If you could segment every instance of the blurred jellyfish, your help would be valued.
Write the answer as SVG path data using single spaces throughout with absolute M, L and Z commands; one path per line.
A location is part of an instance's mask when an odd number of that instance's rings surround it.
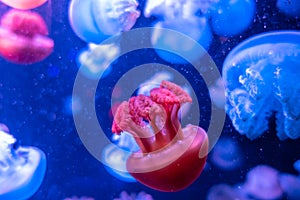
M 140 15 L 140 12 L 136 9 L 139 3 L 135 0 L 88 0 L 71 0 L 69 8 L 69 20 L 72 28 L 76 35 L 83 40 L 87 42 L 99 43 L 105 39 L 109 36 L 117 34 L 123 31 L 127 31 L 131 29 Z
M 255 0 L 236 0 L 232 1 L 228 0 L 221 0 L 216 6 L 212 13 L 211 19 L 212 27 L 213 31 L 217 34 L 221 36 L 233 36 L 239 34 L 245 30 L 250 26 L 254 19 L 256 7 L 255 9 Z
M 298 0 L 277 0 L 277 7 L 280 11 L 289 16 L 294 17 L 299 17 L 300 15 L 300 1 Z
M 208 88 L 211 97 L 212 103 L 214 103 L 217 107 L 222 108 L 224 108 L 225 104 L 225 98 L 224 83 L 222 78 L 219 78 L 214 85 L 213 85 Z
M 262 200 L 271 200 L 280 198 L 283 194 L 283 191 L 280 185 L 279 178 L 279 172 L 275 169 L 269 166 L 263 165 L 258 165 L 249 171 L 247 175 L 247 179 L 245 183 L 242 187 L 244 193 L 251 197 Z
M 150 78 L 141 84 L 138 90 L 138 95 L 141 94 L 146 95 L 150 95 L 150 90 L 160 85 L 161 81 L 165 80 L 169 80 L 168 81 L 173 79 L 173 75 L 172 74 L 168 72 L 163 71 L 155 74 Z
M 81 52 L 78 57 L 78 61 L 81 69 L 79 70 L 88 78 L 93 79 L 97 79 L 101 77 L 105 77 L 109 73 L 111 69 L 109 67 L 114 58 L 118 56 L 120 52 L 119 46 L 112 44 L 97 45 L 89 42 L 88 49 Z
M 296 171 L 297 170 L 300 175 L 300 160 L 298 160 L 294 163 L 294 167 Z
M 91 197 L 81 196 L 83 197 L 71 196 L 73 197 L 68 197 L 63 200 L 95 200 L 95 198 Z
M 207 200 L 247 200 L 248 198 L 243 195 L 241 191 L 240 192 L 238 188 L 235 188 L 225 184 L 220 184 L 216 185 L 211 188 L 210 189 L 208 193 Z
M 127 182 L 136 182 L 135 178 L 132 177 L 129 173 L 126 168 L 126 162 L 131 153 L 131 152 L 140 150 L 136 143 L 133 137 L 129 134 L 125 132 L 120 135 L 113 134 L 112 138 L 113 142 L 117 143 L 117 145 L 113 144 L 110 144 L 105 147 L 102 153 L 103 161 L 106 170 L 112 175 L 120 180 Z
M 1 2 L 7 5 L 17 9 L 26 9 L 24 10 L 36 8 L 42 5 L 48 1 L 46 0 L 0 0 L 0 2 Z M 52 1 L 50 0 L 49 0 L 50 2 Z
M 298 176 L 293 175 L 289 174 L 281 174 L 279 177 L 279 179 L 281 187 L 286 194 L 289 200 L 299 200 L 300 198 L 300 177 Z
M 268 117 L 274 112 L 276 116 L 277 134 L 280 139 L 290 138 L 295 139 L 300 137 L 300 83 L 296 81 L 300 75 L 300 31 L 275 31 L 257 35 L 241 43 L 230 52 L 225 61 L 223 67 L 223 76 L 226 89 L 226 110 L 234 126 L 241 134 L 245 134 L 249 139 L 255 139 L 268 129 Z
M 133 193 L 129 195 L 126 191 L 122 191 L 119 197 L 120 198 L 114 198 L 114 200 L 153 200 L 152 196 L 151 195 L 144 192 L 143 191 L 138 193 L 138 194 Z
M 212 163 L 218 167 L 224 170 L 233 170 L 241 166 L 242 160 L 241 150 L 238 145 L 232 139 L 228 138 L 224 139 L 225 138 L 221 138 L 214 147 L 210 158 L 211 158 Z
M 43 180 L 45 174 L 46 166 L 46 159 L 45 155 L 42 151 L 37 148 L 33 147 L 18 147 L 15 138 L 11 135 L 7 133 L 0 129 L 0 199 L 11 199 L 16 200 L 27 199 L 33 195 L 37 190 L 41 184 Z
M 201 57 L 203 53 L 195 50 L 195 42 L 183 39 L 177 34 L 170 32 L 166 32 L 161 28 L 165 28 L 180 32 L 180 33 L 184 34 L 199 43 L 205 50 L 209 47 L 212 40 L 212 35 L 210 27 L 208 23 L 208 19 L 202 16 L 201 17 L 196 15 L 197 11 L 197 7 L 195 6 L 197 2 L 184 0 L 161 0 L 163 1 L 147 0 L 144 15 L 149 18 L 151 15 L 160 16 L 161 20 L 154 25 L 154 29 L 151 40 L 153 46 L 160 57 L 165 60 L 171 63 L 184 64 L 188 62 L 179 56 L 183 56 L 191 60 L 195 60 Z M 165 51 L 160 50 L 161 48 L 169 50 Z

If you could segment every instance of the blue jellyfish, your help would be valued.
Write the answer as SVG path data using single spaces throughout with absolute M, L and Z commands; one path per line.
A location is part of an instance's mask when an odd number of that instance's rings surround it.
M 281 186 L 282 190 L 283 189 L 289 200 L 299 200 L 300 198 L 300 177 L 290 174 L 282 173 L 284 174 L 280 174 L 279 178 Z
M 140 15 L 140 12 L 136 9 L 139 3 L 135 0 L 71 0 L 69 8 L 69 19 L 71 27 L 78 37 L 87 42 L 99 43 L 105 39 L 109 36 L 117 34 L 123 31 L 127 31 L 131 29 Z
M 120 52 L 119 46 L 115 44 L 101 44 L 97 45 L 93 43 L 89 43 L 88 45 L 88 49 L 85 49 L 79 54 L 78 59 L 78 64 L 81 68 L 80 72 L 88 78 L 91 79 L 97 79 L 101 77 L 101 76 L 104 77 L 109 74 L 111 70 L 110 65 L 113 61 L 114 58 L 118 57 L 118 56 Z
M 277 0 L 277 7 L 280 11 L 289 16 L 294 17 L 299 17 L 300 15 L 300 1 L 298 0 Z
M 181 56 L 188 57 L 192 60 L 196 60 L 202 56 L 201 52 L 196 51 L 195 45 L 196 44 L 186 40 L 181 40 L 178 38 L 178 34 L 172 34 L 163 30 L 163 28 L 172 30 L 177 31 L 188 36 L 196 41 L 206 49 L 209 47 L 212 40 L 212 33 L 206 17 L 196 15 L 197 8 L 196 3 L 198 2 L 184 0 L 180 1 L 176 0 L 165 0 L 161 1 L 151 0 L 147 0 L 144 12 L 145 17 L 149 17 L 153 15 L 158 16 L 160 20 L 154 25 L 154 30 L 152 34 L 151 41 L 154 48 L 160 57 L 165 60 L 171 63 L 182 64 L 188 63 L 187 61 L 173 53 L 178 52 Z M 161 48 L 170 50 L 168 52 L 159 50 Z
M 250 26 L 254 19 L 256 9 L 255 0 L 237 0 L 233 1 L 227 0 L 221 0 L 215 7 L 212 12 L 211 17 L 212 28 L 215 33 L 219 35 L 227 37 L 228 36 L 233 36 L 239 34 L 245 30 Z
M 133 151 L 137 151 L 140 149 L 139 148 L 134 139 L 131 135 L 125 132 L 124 132 L 120 135 L 113 135 L 112 139 L 117 145 L 112 143 L 112 144 L 107 145 L 104 149 L 102 153 L 103 161 L 105 168 L 109 173 L 118 179 L 123 181 L 126 182 L 136 182 L 135 178 L 133 178 L 127 170 L 126 167 L 126 162 L 128 158 Z
M 241 134 L 245 134 L 249 139 L 254 139 L 263 134 L 268 128 L 268 117 L 272 114 L 276 114 L 277 134 L 280 139 L 284 139 L 288 138 L 295 139 L 300 137 L 300 83 L 296 81 L 300 76 L 300 31 L 275 31 L 257 35 L 248 39 L 240 44 L 231 51 L 227 57 L 223 65 L 223 74 L 226 90 L 226 104 L 225 108 L 234 126 Z
M 0 200 L 8 199 L 19 200 L 23 199 L 27 199 L 33 195 L 37 190 L 41 184 L 43 180 L 45 174 L 46 166 L 46 159 L 45 155 L 42 151 L 37 148 L 33 147 L 18 147 L 16 144 L 16 140 L 13 136 L 2 130 L 0 132 Z

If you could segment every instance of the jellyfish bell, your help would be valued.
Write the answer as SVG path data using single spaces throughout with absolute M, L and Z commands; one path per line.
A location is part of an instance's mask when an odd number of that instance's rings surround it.
M 16 139 L 11 135 L 1 130 L 0 131 L 0 193 L 0 199 L 12 199 L 16 200 L 27 199 L 33 195 L 37 190 L 41 184 L 43 180 L 45 174 L 46 166 L 46 158 L 44 153 L 40 149 L 33 147 L 20 147 L 15 145 Z
M 69 7 L 69 18 L 70 24 L 73 30 L 78 37 L 86 42 L 99 43 L 105 39 L 112 35 L 118 34 L 124 31 L 127 31 L 131 29 L 140 15 L 140 12 L 136 9 L 139 3 L 135 0 L 126 0 L 122 1 L 116 0 L 71 0 Z
M 31 11 L 25 11 L 12 9 L 5 13 L 2 17 L 0 24 L 0 55 L 9 61 L 18 64 L 30 64 L 35 63 L 41 61 L 51 54 L 53 49 L 54 43 L 52 39 L 48 38 L 48 31 L 47 26 L 42 17 L 38 13 Z
M 204 167 L 206 161 L 208 150 L 208 139 L 206 133 L 202 128 L 192 125 L 188 125 L 182 129 L 178 117 L 178 113 L 181 104 L 192 101 L 191 97 L 181 88 L 176 84 L 166 81 L 162 81 L 159 89 L 155 88 L 150 91 L 150 96 L 140 95 L 130 98 L 129 102 L 124 101 L 118 108 L 114 118 L 112 129 L 113 132 L 119 134 L 123 131 L 129 132 L 135 139 L 141 150 L 131 154 L 126 163 L 127 169 L 131 175 L 144 185 L 157 190 L 167 192 L 173 192 L 181 190 L 187 187 L 195 181 L 201 173 Z
M 48 1 L 46 0 L 1 0 L 1 2 L 13 8 L 17 9 L 26 10 L 36 8 L 46 3 Z
M 300 111 L 299 104 L 300 84 L 294 81 L 300 76 L 300 63 L 299 59 L 300 55 L 300 31 L 286 31 L 275 31 L 257 35 L 246 40 L 233 49 L 227 56 L 223 65 L 223 78 L 226 89 L 226 111 L 231 119 L 234 126 L 241 134 L 245 134 L 249 139 L 254 139 L 263 134 L 268 128 L 268 117 L 273 113 L 276 115 L 277 135 L 280 139 L 284 139 L 288 138 L 295 139 L 300 137 L 299 131 L 300 125 Z

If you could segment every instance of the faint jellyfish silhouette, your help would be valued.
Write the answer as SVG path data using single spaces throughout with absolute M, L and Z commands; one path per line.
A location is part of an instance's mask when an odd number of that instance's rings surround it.
M 24 10 L 36 8 L 42 5 L 48 1 L 46 0 L 0 0 L 0 2 L 1 2 L 13 8 L 20 9 L 24 9 Z M 50 2 L 52 1 L 50 0 L 49 0 Z
M 265 165 L 259 165 L 251 169 L 247 174 L 247 179 L 245 183 L 242 187 L 244 193 L 248 195 L 249 197 L 253 197 L 257 199 L 266 200 L 271 200 L 280 198 L 283 194 L 283 191 L 280 185 L 279 178 L 279 172 L 275 169 L 269 166 Z
M 223 138 L 219 139 L 212 152 L 210 157 L 213 164 L 220 168 L 224 170 L 233 170 L 241 166 L 242 160 L 241 150 L 238 145 L 235 141 L 229 138 Z
M 294 163 L 294 167 L 296 171 L 297 170 L 300 175 L 300 160 L 298 160 Z
M 226 107 L 225 106 L 225 101 L 226 101 L 225 97 L 224 83 L 222 78 L 219 78 L 214 85 L 213 85 L 208 88 L 211 96 L 212 103 L 214 103 L 217 107 L 222 108 Z
M 119 197 L 118 198 L 114 198 L 114 200 L 153 200 L 152 196 L 151 195 L 146 193 L 142 191 L 137 194 L 133 193 L 129 194 L 125 191 L 122 191 Z
M 300 137 L 300 84 L 296 81 L 300 75 L 300 44 L 300 31 L 275 31 L 273 32 L 260 34 L 244 41 L 232 50 L 227 57 L 223 66 L 223 77 L 226 89 L 226 110 L 234 126 L 241 134 L 245 134 L 249 139 L 255 139 L 268 129 L 268 117 L 275 112 L 276 117 L 277 134 L 280 139 L 290 138 L 295 139 Z
M 88 44 L 88 49 L 81 52 L 78 57 L 78 64 L 81 69 L 83 69 L 79 71 L 82 72 L 87 78 L 92 79 L 97 79 L 101 77 L 105 77 L 111 70 L 110 66 L 113 61 L 112 59 L 116 58 L 119 55 L 120 51 L 119 47 L 115 44 L 104 44 L 98 45 L 91 43 Z
M 244 196 L 242 192 L 237 188 L 235 188 L 226 184 L 219 184 L 217 185 L 216 185 L 211 188 L 210 189 L 207 196 L 207 200 L 247 200 L 248 198 Z
M 139 3 L 135 0 L 83 0 L 71 0 L 69 8 L 69 18 L 70 24 L 73 30 L 78 37 L 87 42 L 99 43 L 105 39 L 109 36 L 117 34 L 123 31 L 128 31 L 135 25 L 136 19 L 140 16 L 140 12 L 136 9 Z
M 213 10 L 211 18 L 212 28 L 215 33 L 221 36 L 233 36 L 239 34 L 248 28 L 252 23 L 254 19 L 256 8 L 254 0 L 238 0 L 232 1 L 224 0 L 220 0 L 219 2 Z
M 37 191 L 43 180 L 45 174 L 46 166 L 46 158 L 44 153 L 40 149 L 33 147 L 21 147 L 17 146 L 16 139 L 11 135 L 7 133 L 0 129 L 0 199 L 12 199 L 17 200 L 26 199 L 30 197 Z
M 284 174 L 280 174 L 279 179 L 281 187 L 287 196 L 289 200 L 299 200 L 300 198 L 300 177 L 291 174 L 287 174 L 283 173 Z
M 155 30 L 153 31 L 151 39 L 152 44 L 156 51 L 159 56 L 163 59 L 171 63 L 184 64 L 188 62 L 172 52 L 177 52 L 184 57 L 191 58 L 191 60 L 195 60 L 199 58 L 204 54 L 195 50 L 195 42 L 190 42 L 186 40 L 182 41 L 179 39 L 177 34 L 166 33 L 162 28 L 173 29 L 171 30 L 177 31 L 190 37 L 201 45 L 206 49 L 208 48 L 212 40 L 212 35 L 210 27 L 207 18 L 202 16 L 200 17 L 196 15 L 197 7 L 192 2 L 183 0 L 182 1 L 170 0 L 157 1 L 153 0 L 147 0 L 144 15 L 149 18 L 152 15 L 160 16 L 161 20 L 154 25 Z M 159 48 L 167 49 L 171 52 L 161 51 Z
M 136 182 L 135 178 L 133 178 L 127 170 L 126 167 L 126 163 L 128 158 L 132 152 L 140 150 L 134 139 L 131 135 L 125 132 L 121 135 L 114 135 L 113 134 L 112 139 L 115 144 L 110 144 L 105 147 L 102 153 L 103 161 L 106 170 L 112 175 L 118 179 L 127 182 Z
M 47 26 L 45 22 L 40 15 L 36 12 L 30 11 L 25 11 L 12 9 L 7 12 L 2 17 L 0 24 L 0 54 L 7 60 L 14 63 L 21 64 L 30 64 L 35 63 L 41 61 L 51 54 L 53 49 L 54 43 L 52 39 L 48 38 L 48 30 Z
M 277 7 L 280 11 L 289 16 L 294 17 L 299 17 L 300 15 L 300 1 L 298 0 L 277 0 Z

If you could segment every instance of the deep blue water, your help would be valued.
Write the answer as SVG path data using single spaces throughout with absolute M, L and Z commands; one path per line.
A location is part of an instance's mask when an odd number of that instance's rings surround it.
M 259 138 L 251 141 L 234 130 L 228 117 L 221 137 L 230 137 L 239 143 L 243 152 L 244 162 L 240 169 L 231 171 L 222 170 L 212 165 L 188 188 L 176 193 L 161 193 L 148 188 L 138 183 L 128 183 L 122 182 L 107 173 L 102 164 L 92 156 L 88 152 L 79 139 L 74 124 L 72 115 L 65 105 L 66 100 L 72 95 L 73 84 L 78 70 L 76 59 L 78 52 L 87 45 L 73 33 L 70 27 L 67 14 L 68 10 L 68 0 L 52 0 L 52 12 L 47 13 L 51 28 L 50 36 L 55 42 L 54 52 L 42 62 L 26 66 L 12 64 L 0 58 L 0 121 L 8 126 L 11 132 L 18 140 L 21 145 L 35 146 L 44 151 L 47 157 L 47 171 L 43 182 L 37 193 L 30 199 L 35 200 L 61 199 L 71 196 L 90 196 L 96 199 L 112 199 L 118 196 L 121 191 L 138 192 L 142 190 L 152 195 L 154 199 L 205 199 L 208 189 L 215 184 L 222 183 L 234 184 L 244 181 L 246 172 L 253 167 L 259 164 L 267 164 L 281 171 L 296 174 L 292 164 L 300 158 L 299 140 L 291 140 L 281 141 L 277 138 L 273 120 L 271 118 L 269 131 Z M 254 22 L 245 32 L 222 43 L 218 36 L 214 35 L 213 41 L 208 51 L 221 71 L 223 62 L 230 49 L 251 35 L 272 30 L 293 29 L 300 30 L 300 19 L 286 16 L 278 12 L 274 1 L 261 0 L 257 2 L 257 11 Z M 96 96 L 96 107 L 99 120 L 104 127 L 107 135 L 111 135 L 111 120 L 108 115 L 110 102 L 107 98 L 111 93 L 114 85 L 121 75 L 136 65 L 154 61 L 166 64 L 166 62 L 157 57 L 152 49 L 134 52 L 120 58 L 112 67 L 112 72 L 99 83 Z M 199 80 L 193 80 L 198 84 L 196 90 L 199 99 L 207 99 L 207 89 L 201 78 Z M 152 24 L 155 18 L 145 19 L 142 15 L 138 20 L 134 28 L 148 26 Z M 204 114 L 210 115 L 204 104 L 200 125 L 207 129 L 209 119 Z M 180 71 L 183 66 L 174 64 L 174 68 Z M 143 2 L 140 2 L 140 10 L 143 6 Z M 211 102 L 207 102 L 208 107 Z

